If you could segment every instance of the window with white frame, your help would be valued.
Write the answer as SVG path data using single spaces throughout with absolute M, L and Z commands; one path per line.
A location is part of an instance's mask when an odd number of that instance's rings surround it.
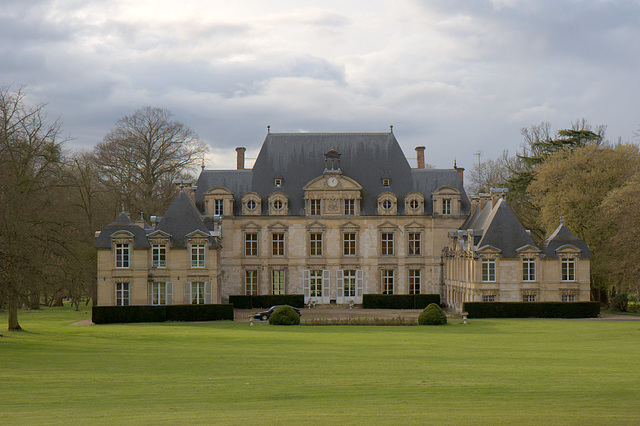
M 357 237 L 355 232 L 343 232 L 343 256 L 356 256 L 356 239 Z
M 129 282 L 119 282 L 115 284 L 115 306 L 129 306 Z
M 284 256 L 285 252 L 285 233 L 271 233 L 272 251 L 272 256 Z
M 169 304 L 169 301 L 172 296 L 171 291 L 171 287 L 170 283 L 162 282 L 153 282 L 151 285 L 151 305 L 164 305 Z
M 575 295 L 573 294 L 562 294 L 562 302 L 575 302 Z
M 496 280 L 495 275 L 495 270 L 496 264 L 495 259 L 482 259 L 482 282 L 493 282 Z
M 166 244 L 152 244 L 152 268 L 166 268 Z
M 310 297 L 322 297 L 324 289 L 323 288 L 323 270 L 311 270 L 310 273 L 310 288 L 309 286 L 310 292 Z
M 115 243 L 115 268 L 129 268 L 129 247 L 130 247 L 128 243 Z
M 280 178 L 275 178 L 274 181 L 274 186 L 277 187 L 281 187 L 282 185 L 282 179 Z
M 258 270 L 245 270 L 245 295 L 258 295 Z
M 394 232 L 382 232 L 381 235 L 381 255 L 386 256 L 390 256 L 394 255 Z
M 313 232 L 309 234 L 309 256 L 322 256 L 323 250 L 322 244 L 323 242 L 323 235 L 324 234 L 320 233 Z
M 191 282 L 191 299 L 190 304 L 205 304 L 205 300 L 206 288 L 205 282 Z M 188 303 L 187 301 L 184 302 Z
M 421 232 L 409 232 L 408 235 L 408 254 L 417 256 L 421 255 Z
M 522 263 L 523 267 L 523 281 L 535 281 L 536 279 L 535 268 L 536 270 L 536 263 L 535 259 L 531 258 L 525 258 Z
M 272 295 L 285 295 L 285 270 L 271 270 L 271 279 Z
M 319 199 L 311 199 L 310 202 L 310 215 L 321 215 L 321 200 Z
M 445 215 L 450 215 L 451 213 L 451 199 L 448 199 L 446 198 L 442 200 L 442 214 Z
M 394 284 L 395 270 L 391 269 L 386 269 L 381 271 L 381 286 L 382 294 L 394 294 Z
M 356 282 L 357 270 L 343 270 L 343 298 L 356 298 Z
M 409 290 L 409 294 L 420 294 L 421 290 L 421 269 L 410 269 L 408 272 Z
M 224 214 L 224 200 L 222 199 L 214 199 L 213 202 L 213 214 L 219 216 L 223 216 Z
M 561 261 L 561 281 L 575 281 L 575 259 L 563 258 Z
M 344 205 L 345 209 L 344 210 L 344 214 L 349 216 L 351 215 L 355 215 L 355 200 L 353 199 L 345 199 L 344 201 Z
M 205 268 L 205 244 L 191 244 L 191 268 Z
M 245 244 L 245 256 L 258 256 L 258 233 L 249 232 L 244 234 Z
M 482 301 L 485 302 L 495 302 L 496 300 L 496 295 L 490 294 L 484 294 L 482 297 Z
M 522 299 L 523 302 L 536 302 L 536 294 L 532 293 L 528 293 L 530 294 L 523 294 Z

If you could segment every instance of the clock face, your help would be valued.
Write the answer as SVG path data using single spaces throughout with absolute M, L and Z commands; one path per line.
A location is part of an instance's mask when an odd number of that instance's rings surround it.
M 335 177 L 332 177 L 328 178 L 327 182 L 329 186 L 334 187 L 338 184 L 338 179 Z

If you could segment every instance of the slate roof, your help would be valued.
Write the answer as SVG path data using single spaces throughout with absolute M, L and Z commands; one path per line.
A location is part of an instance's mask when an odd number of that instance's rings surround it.
M 116 220 L 102 229 L 99 236 L 96 241 L 95 246 L 97 248 L 111 248 L 111 237 L 115 232 L 122 231 L 127 231 L 133 234 L 133 248 L 146 248 L 150 247 L 149 243 L 147 239 L 145 230 L 141 227 L 133 223 L 126 214 L 122 211 Z
M 209 230 L 204 223 L 200 214 L 191 200 L 187 195 L 182 189 L 162 217 L 161 221 L 156 225 L 155 230 L 160 230 L 172 236 L 172 247 L 186 247 L 186 236 L 191 233 L 197 230 L 201 231 L 209 235 Z M 213 238 L 209 236 L 210 244 L 214 242 Z
M 587 258 L 591 257 L 590 249 L 584 241 L 573 234 L 569 230 L 565 225 L 561 223 L 552 234 L 541 243 L 541 248 L 545 257 L 557 257 L 556 249 L 568 244 L 572 245 L 581 250 L 580 257 Z
M 252 170 L 226 171 L 215 171 L 203 170 L 198 180 L 196 196 L 197 205 L 202 208 L 204 193 L 214 186 L 223 186 L 234 193 L 234 214 L 240 214 L 242 196 L 248 192 L 257 192 L 262 198 L 263 214 L 268 210 L 267 196 L 276 191 L 281 191 L 289 197 L 289 215 L 304 215 L 304 186 L 313 179 L 322 175 L 325 169 L 325 153 L 333 149 L 341 154 L 340 167 L 343 174 L 353 179 L 363 187 L 364 200 L 362 215 L 377 215 L 377 198 L 380 193 L 390 191 L 398 196 L 399 215 L 404 213 L 404 195 L 415 190 L 423 193 L 426 199 L 425 214 L 432 214 L 431 193 L 442 186 L 452 186 L 462 193 L 463 208 L 462 215 L 469 212 L 469 201 L 456 170 L 419 170 L 411 168 L 393 133 L 384 133 L 268 133 Z M 383 187 L 382 178 L 390 178 L 391 187 Z M 282 185 L 276 188 L 273 181 L 276 177 L 282 179 Z

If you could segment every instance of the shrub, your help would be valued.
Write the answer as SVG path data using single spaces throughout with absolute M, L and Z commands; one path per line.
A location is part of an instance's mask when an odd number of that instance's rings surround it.
M 440 304 L 440 294 L 426 294 L 404 295 L 363 294 L 363 309 L 423 309 L 431 303 Z
M 439 305 L 431 303 L 419 314 L 418 319 L 418 323 L 421 325 L 442 325 L 447 323 L 446 315 Z
M 245 309 L 268 308 L 275 305 L 287 305 L 299 307 L 304 307 L 304 294 L 292 294 L 290 295 L 229 295 L 229 303 L 233 304 L 234 308 L 239 309 Z
M 615 295 L 611 300 L 611 308 L 617 311 L 622 312 L 627 312 L 628 308 L 628 295 L 626 292 L 622 292 Z
M 291 306 L 286 305 L 278 307 L 270 316 L 269 319 L 269 324 L 276 325 L 300 325 L 300 316 L 296 312 Z
M 599 317 L 600 313 L 600 306 L 599 302 L 465 302 L 462 310 L 468 312 L 468 318 L 592 318 Z

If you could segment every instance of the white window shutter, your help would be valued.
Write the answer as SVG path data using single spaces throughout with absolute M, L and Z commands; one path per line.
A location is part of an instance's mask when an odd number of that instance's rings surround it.
M 171 282 L 167 282 L 166 285 L 166 304 L 169 305 L 173 304 L 173 287 Z
M 211 304 L 212 302 L 212 284 L 209 280 L 208 282 L 205 282 L 205 304 Z
M 328 270 L 323 270 L 322 287 L 322 299 L 323 303 L 327 304 L 330 303 L 330 285 L 329 287 L 330 279 L 330 271 Z
M 344 274 L 343 270 L 337 270 L 336 273 L 336 303 L 341 304 L 345 303 L 344 296 Z
M 191 282 L 185 282 L 184 293 L 184 304 L 190 304 L 192 303 L 191 288 Z
M 308 270 L 303 270 L 303 291 L 305 303 L 308 303 L 310 296 L 310 271 Z
M 363 270 L 357 270 L 356 273 L 356 298 L 355 302 L 358 303 L 362 303 L 363 293 L 363 282 L 364 284 L 363 275 Z
M 150 283 L 148 285 L 148 305 L 152 305 L 153 303 L 153 285 L 154 284 Z

